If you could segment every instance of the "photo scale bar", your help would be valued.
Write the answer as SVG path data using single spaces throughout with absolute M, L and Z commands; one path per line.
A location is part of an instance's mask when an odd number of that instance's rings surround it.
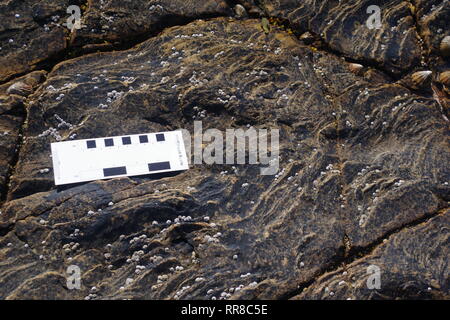
M 127 171 L 125 166 L 121 166 L 123 167 L 105 168 L 103 170 L 105 178 L 106 177 L 118 175 L 127 174 Z
M 57 142 L 51 143 L 54 171 L 55 185 L 59 185 L 113 178 L 121 176 L 135 176 L 163 172 L 188 170 L 189 166 L 181 130 L 171 132 L 138 134 L 134 135 L 104 137 Z
M 148 164 L 149 170 L 150 172 L 163 170 L 167 170 L 171 169 L 170 162 L 168 161 L 165 162 L 151 163 Z

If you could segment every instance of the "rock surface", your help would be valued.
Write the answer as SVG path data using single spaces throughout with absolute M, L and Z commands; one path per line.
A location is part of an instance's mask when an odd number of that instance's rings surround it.
M 64 55 L 70 56 L 76 54 L 83 46 L 85 50 L 96 50 L 109 49 L 114 45 L 118 46 L 124 43 L 129 43 L 132 38 L 138 39 L 160 31 L 165 27 L 182 23 L 202 17 L 211 17 L 229 14 L 231 10 L 224 0 L 206 0 L 202 1 L 186 0 L 132 0 L 122 1 L 117 0 L 87 1 L 47 0 L 41 1 L 35 0 L 15 1 L 9 0 L 0 3 L 0 17 L 3 21 L 0 25 L 0 82 L 22 73 L 51 64 L 52 60 L 63 59 Z M 67 9 L 72 5 L 79 5 L 82 18 L 81 29 L 70 29 L 66 27 L 68 22 L 75 23 L 72 18 L 73 11 Z
M 23 1 L 13 1 L 9 0 L 0 2 L 0 17 L 1 21 L 0 28 L 0 83 L 17 75 L 22 74 L 40 66 L 44 62 L 49 59 L 55 57 L 67 47 L 67 30 L 61 26 L 61 17 L 65 15 L 66 8 L 69 6 L 69 1 L 52 1 L 48 0 L 42 1 L 29 0 Z
M 39 5 L 40 22 L 60 12 L 60 21 L 65 17 L 65 1 L 40 2 L 20 9 L 6 1 L 6 16 L 18 12 L 26 25 L 19 33 L 14 19 L 8 19 L 0 33 L 4 60 L 0 72 L 0 172 L 0 299 L 306 299 L 449 298 L 448 265 L 448 245 L 450 185 L 448 125 L 445 90 L 434 75 L 448 69 L 449 63 L 439 52 L 439 43 L 446 34 L 446 1 L 389 1 L 384 7 L 381 30 L 370 30 L 365 26 L 367 1 L 360 0 L 344 5 L 334 0 L 318 6 L 317 1 L 252 1 L 241 1 L 250 16 L 235 18 L 229 1 L 205 1 L 113 1 L 88 2 L 83 9 L 82 29 L 71 32 L 62 26 L 52 25 L 48 34 L 35 25 L 29 9 Z M 280 172 L 274 176 L 262 176 L 258 165 L 192 165 L 190 170 L 174 176 L 155 179 L 144 177 L 119 178 L 60 188 L 54 187 L 50 149 L 50 142 L 185 128 L 192 132 L 194 120 L 202 120 L 203 128 L 280 129 Z M 434 96 L 430 88 L 411 89 L 406 80 L 414 71 L 432 69 Z M 81 268 L 81 290 L 67 290 L 67 268 L 72 265 Z M 368 266 L 377 266 L 381 273 L 381 289 L 367 288 Z M 12 34 L 29 48 L 7 47 L 2 43 Z M 39 61 L 56 62 L 47 69 L 16 77 L 40 66 Z M 269 17 L 270 32 L 262 28 L 258 13 Z M 305 31 L 311 33 L 311 42 L 298 40 Z M 32 40 L 51 49 L 41 52 Z M 41 37 L 61 33 L 49 42 Z M 354 62 L 362 64 L 355 73 Z M 56 51 L 61 57 L 51 58 Z

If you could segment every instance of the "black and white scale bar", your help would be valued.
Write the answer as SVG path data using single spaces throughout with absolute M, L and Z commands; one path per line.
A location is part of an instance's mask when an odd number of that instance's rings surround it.
M 124 176 L 130 176 L 164 172 L 185 170 L 189 168 L 184 144 L 181 131 L 173 131 L 169 132 L 163 132 L 79 140 L 51 143 L 55 182 L 58 185 Z
M 121 166 L 123 167 L 107 168 L 103 169 L 104 175 L 106 177 L 122 175 L 126 175 L 127 173 L 127 171 L 125 166 Z
M 169 170 L 171 169 L 170 162 L 168 161 L 164 161 L 166 162 L 150 163 L 148 165 L 149 171 L 152 172 L 164 170 Z

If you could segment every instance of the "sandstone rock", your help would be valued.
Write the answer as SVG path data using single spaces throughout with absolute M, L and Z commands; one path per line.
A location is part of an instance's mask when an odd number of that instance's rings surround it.
M 48 59 L 57 55 L 63 51 L 66 47 L 66 32 L 65 28 L 61 26 L 63 16 L 66 10 L 69 5 L 69 1 L 62 0 L 54 1 L 42 1 L 28 0 L 26 1 L 8 1 L 0 3 L 0 18 L 2 22 L 0 26 L 0 83 L 11 78 L 13 76 L 27 72 L 37 67 Z
M 216 1 L 206 1 L 201 10 L 188 3 L 174 15 L 190 16 L 179 25 L 164 29 L 160 34 L 153 34 L 158 28 L 150 22 L 143 33 L 137 27 L 147 16 L 140 1 L 135 1 L 137 16 L 120 15 L 120 6 L 113 1 L 105 3 L 115 14 L 116 31 L 111 28 L 97 36 L 83 31 L 74 33 L 73 47 L 103 40 L 116 41 L 135 35 L 146 35 L 150 38 L 126 50 L 90 54 L 62 61 L 49 72 L 44 83 L 29 96 L 5 95 L 0 87 L 2 115 L 18 118 L 0 126 L 10 126 L 16 137 L 5 142 L 6 158 L 0 160 L 0 166 L 17 162 L 14 169 L 2 172 L 4 201 L 0 209 L 0 299 L 204 299 L 357 298 L 449 298 L 448 275 L 448 224 L 449 178 L 448 120 L 436 101 L 425 93 L 413 91 L 397 82 L 397 75 L 415 72 L 423 51 L 417 42 L 414 21 L 408 5 L 394 0 L 380 32 L 387 33 L 385 49 L 360 26 L 353 35 L 346 30 L 365 17 L 365 1 L 344 10 L 336 4 L 315 8 L 315 2 L 262 1 L 267 13 L 288 19 L 301 32 L 324 33 L 323 39 L 333 49 L 310 47 L 276 24 L 267 34 L 261 29 L 261 19 L 235 19 L 211 16 L 225 14 L 229 8 Z M 186 128 L 192 132 L 194 120 L 202 120 L 203 128 L 280 129 L 280 172 L 275 176 L 260 175 L 259 165 L 193 165 L 189 171 L 161 178 L 139 177 L 120 178 L 55 188 L 51 169 L 50 142 L 77 139 Z M 377 265 L 382 271 L 382 289 L 370 290 L 366 286 L 368 265 Z M 66 290 L 67 267 L 73 265 L 81 268 L 81 290 Z M 97 13 L 109 11 L 96 4 L 90 10 L 83 23 L 93 24 Z M 358 60 L 363 71 L 354 73 L 348 65 Z M 252 0 L 242 2 L 251 16 Z M 20 131 L 25 138 L 14 153 Z M 326 24 L 342 14 L 341 23 Z M 336 53 L 341 52 L 353 62 L 347 62 Z M 442 61 L 434 64 L 432 69 L 446 66 Z M 202 21 L 199 10 L 210 18 Z M 392 21 L 400 23 L 392 32 Z
M 444 227 L 449 224 L 448 211 L 412 228 L 407 228 L 390 236 L 377 246 L 369 254 L 358 260 L 321 277 L 309 288 L 305 288 L 302 293 L 294 297 L 294 299 L 405 299 L 448 299 L 449 280 L 447 276 L 449 271 L 447 261 L 449 252 L 446 243 L 449 237 L 448 228 Z M 373 288 L 370 277 L 375 273 L 370 269 L 379 267 L 380 277 L 379 289 Z
M 0 83 L 15 75 L 27 72 L 40 66 L 48 66 L 52 60 L 58 60 L 76 53 L 78 47 L 88 46 L 86 51 L 90 51 L 93 44 L 103 45 L 107 42 L 118 45 L 140 37 L 161 31 L 165 27 L 188 22 L 195 19 L 213 17 L 223 15 L 230 15 L 231 11 L 225 0 L 192 1 L 180 0 L 146 1 L 142 0 L 126 1 L 111 0 L 82 2 L 62 0 L 50 1 L 27 0 L 16 2 L 10 1 L 0 4 L 0 17 L 2 21 L 0 28 Z M 70 5 L 78 5 L 81 13 L 81 29 L 69 29 L 66 23 L 74 21 L 67 11 Z
M 232 10 L 224 0 L 208 0 L 204 1 L 184 0 L 174 0 L 151 1 L 140 0 L 128 1 L 110 0 L 108 1 L 90 1 L 82 19 L 83 28 L 74 31 L 71 37 L 71 44 L 77 46 L 81 46 L 87 43 L 101 43 L 105 41 L 122 43 L 128 42 L 133 38 L 139 39 L 139 37 L 146 36 L 160 31 L 166 27 L 180 24 L 184 24 L 195 19 L 206 18 L 228 15 L 232 15 Z
M 408 2 L 398 0 L 389 2 L 379 6 L 380 10 L 381 26 L 372 29 L 368 27 L 367 22 L 372 14 L 367 12 L 369 7 L 375 3 L 368 0 L 352 0 L 344 5 L 336 1 L 329 1 L 325 2 L 309 0 L 280 0 L 276 1 L 268 0 L 262 0 L 261 4 L 268 14 L 288 20 L 293 27 L 299 34 L 308 31 L 312 32 L 320 36 L 326 44 L 335 50 L 347 56 L 362 60 L 369 61 L 379 66 L 389 73 L 398 74 L 418 64 L 422 53 L 413 17 Z
M 17 96 L 13 97 L 0 96 L 0 199 L 4 200 L 6 197 L 7 185 L 9 182 L 12 168 L 15 164 L 15 159 L 18 151 L 19 137 L 21 127 L 24 120 L 23 103 L 22 98 Z

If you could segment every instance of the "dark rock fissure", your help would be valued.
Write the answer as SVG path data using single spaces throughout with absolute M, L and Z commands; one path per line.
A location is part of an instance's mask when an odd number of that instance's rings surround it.
M 382 244 L 384 240 L 406 229 L 413 228 L 419 225 L 427 222 L 438 215 L 445 214 L 449 207 L 444 207 L 435 212 L 425 215 L 420 218 L 405 224 L 388 232 L 380 237 L 370 244 L 364 247 L 352 247 L 346 256 L 344 246 L 342 248 L 343 255 L 337 257 L 336 261 L 319 272 L 309 281 L 299 284 L 297 289 L 284 294 L 279 298 L 282 300 L 288 300 L 298 295 L 309 287 L 313 286 L 315 281 L 322 276 L 330 272 L 333 272 L 341 267 L 345 269 L 346 266 L 372 253 L 376 248 Z
M 20 104 L 21 108 L 19 115 L 24 118 L 18 130 L 18 140 L 16 144 L 17 149 L 14 154 L 13 158 L 11 160 L 9 165 L 9 169 L 6 175 L 6 179 L 4 184 L 5 186 L 4 192 L 0 194 L 0 209 L 6 200 L 9 192 L 11 179 L 15 171 L 15 169 L 19 160 L 20 151 L 23 144 L 23 127 L 25 123 L 27 118 L 26 106 L 22 103 Z M 17 111 L 13 114 L 17 115 Z

